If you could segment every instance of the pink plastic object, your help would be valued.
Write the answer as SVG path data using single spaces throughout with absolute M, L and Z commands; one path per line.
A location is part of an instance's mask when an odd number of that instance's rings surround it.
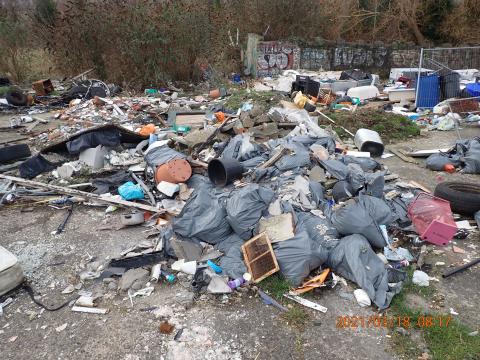
M 412 202 L 408 209 L 408 214 L 417 232 L 421 238 L 436 245 L 444 246 L 448 244 L 458 230 L 452 214 L 449 202 L 426 193 L 420 193 Z

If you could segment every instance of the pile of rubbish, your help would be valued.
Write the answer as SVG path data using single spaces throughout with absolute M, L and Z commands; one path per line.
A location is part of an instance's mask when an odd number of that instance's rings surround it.
M 362 305 L 375 304 L 380 310 L 388 307 L 394 295 L 400 292 L 407 275 L 402 269 L 416 259 L 402 244 L 427 242 L 445 246 L 456 234 L 458 229 L 449 206 L 439 206 L 445 201 L 425 193 L 417 183 L 402 181 L 373 158 L 383 155 L 384 146 L 378 132 L 360 128 L 349 143 L 341 141 L 331 128 L 318 126 L 318 117 L 326 117 L 304 94 L 319 93 L 315 80 L 297 78 L 289 87 L 292 97 L 267 110 L 247 101 L 236 110 L 224 107 L 225 90 L 214 96 L 179 97 L 178 89 L 150 90 L 142 97 L 112 97 L 112 89 L 96 81 L 77 84 L 60 97 L 69 100 L 53 118 L 63 123 L 59 127 L 33 136 L 34 153 L 26 143 L 3 148 L 4 162 L 17 161 L 16 165 L 5 165 L 0 176 L 2 192 L 1 206 L 49 194 L 49 203 L 67 208 L 67 215 L 54 234 L 62 233 L 77 204 L 105 204 L 109 213 L 119 212 L 114 229 L 132 226 L 143 226 L 149 229 L 146 241 L 126 250 L 120 258 L 89 266 L 78 275 L 82 282 L 103 280 L 132 297 L 151 295 L 157 282 L 187 281 L 193 293 L 228 294 L 279 272 L 293 286 L 288 298 L 319 307 L 298 295 L 329 284 L 333 286 L 343 277 L 360 286 L 355 295 Z M 456 166 L 463 166 L 465 172 L 479 172 L 479 140 L 475 139 L 456 144 L 455 152 L 435 156 L 438 162 L 445 157 Z M 344 73 L 342 81 L 370 84 L 350 88 L 345 95 L 354 107 L 372 95 L 377 77 L 357 71 Z M 91 298 L 80 297 L 74 311 L 90 312 Z M 326 91 L 322 99 L 327 103 L 332 99 Z M 76 291 L 73 283 L 67 293 Z
M 258 91 L 268 91 L 273 90 L 293 94 L 295 103 L 309 111 L 313 110 L 318 105 L 327 107 L 333 111 L 344 111 L 353 112 L 372 101 L 383 101 L 383 109 L 387 112 L 404 116 L 427 131 L 436 130 L 447 131 L 455 129 L 462 123 L 480 124 L 480 99 L 478 90 L 480 78 L 480 71 L 476 69 L 456 70 L 440 77 L 435 71 L 428 69 L 420 69 L 420 80 L 421 86 L 417 88 L 419 68 L 392 68 L 388 81 L 382 83 L 378 75 L 355 69 L 344 71 L 320 71 L 286 70 L 277 78 L 266 77 L 255 82 L 254 89 Z M 431 78 L 436 79 L 436 88 L 428 85 Z

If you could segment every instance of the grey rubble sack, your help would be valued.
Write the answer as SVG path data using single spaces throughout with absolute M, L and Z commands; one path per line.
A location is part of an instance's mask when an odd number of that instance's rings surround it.
M 384 309 L 388 307 L 394 295 L 400 292 L 401 288 L 401 282 L 398 286 L 390 288 L 388 282 L 398 282 L 406 278 L 404 273 L 391 274 L 397 275 L 397 279 L 389 279 L 389 273 L 385 267 L 381 259 L 376 255 L 365 237 L 359 234 L 355 234 L 342 238 L 334 249 L 330 253 L 328 260 L 326 264 L 336 273 L 356 283 L 367 293 L 370 298 L 380 309 Z
M 330 210 L 330 220 L 333 226 L 337 229 L 339 233 L 345 235 L 360 234 L 366 237 L 373 247 L 382 248 L 387 245 L 380 228 L 379 225 L 387 225 L 391 223 L 394 218 L 388 205 L 381 199 L 366 195 L 360 194 L 358 197 L 348 200 L 345 205 L 335 210 Z
M 250 184 L 234 192 L 227 201 L 226 205 L 227 219 L 228 223 L 236 234 L 238 234 L 242 239 L 246 240 L 252 237 L 255 226 L 261 218 L 262 214 L 268 207 L 274 196 L 274 193 L 271 189 L 254 184 Z
M 182 238 L 194 238 L 212 244 L 216 244 L 226 238 L 232 233 L 232 229 L 227 221 L 227 214 L 225 209 L 217 198 L 210 190 L 207 186 L 200 186 L 187 201 L 180 214 L 172 220 L 172 227 L 174 232 Z
M 225 254 L 219 260 L 219 265 L 222 269 L 224 274 L 234 279 L 238 279 L 242 277 L 245 272 L 246 274 L 247 269 L 243 260 L 243 256 L 241 248 L 244 242 L 237 234 L 233 233 L 214 247 L 217 249 Z
M 173 149 L 166 145 L 164 145 L 152 149 L 148 151 L 146 155 L 144 156 L 145 160 L 149 166 L 155 167 L 163 164 L 175 159 L 182 159 L 187 157 L 183 154 Z
M 310 273 L 313 270 L 317 268 L 327 261 L 329 255 L 329 251 L 337 245 L 338 241 L 338 233 L 326 219 L 322 219 L 310 213 L 298 212 L 295 230 L 295 235 L 293 238 L 273 244 L 274 251 L 282 274 L 294 286 L 299 286 Z

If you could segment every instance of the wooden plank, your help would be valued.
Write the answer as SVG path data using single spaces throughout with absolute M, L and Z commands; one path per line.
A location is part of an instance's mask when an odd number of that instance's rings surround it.
M 0 174 L 0 179 L 5 179 L 10 180 L 16 183 L 24 186 L 36 188 L 40 188 L 57 191 L 58 192 L 64 194 L 76 196 L 94 200 L 100 202 L 118 205 L 131 208 L 135 208 L 156 213 L 165 213 L 165 210 L 161 209 L 148 205 L 109 197 L 109 198 L 102 197 L 98 195 L 74 189 L 53 185 L 43 183 L 7 175 Z
M 260 169 L 264 169 L 269 167 L 273 165 L 275 163 L 282 157 L 287 153 L 287 150 L 282 144 L 279 149 L 275 151 L 275 152 L 270 159 L 269 159 L 259 166 Z
M 414 159 L 405 155 L 402 151 L 397 149 L 391 148 L 390 147 L 386 149 L 391 152 L 397 156 L 402 160 L 408 163 L 418 164 L 418 162 Z
M 451 150 L 451 148 L 440 148 L 438 149 L 424 150 L 420 150 L 412 152 L 405 153 L 405 155 L 412 157 L 417 157 L 424 158 L 428 157 L 433 154 L 442 153 L 443 151 L 443 153 L 447 152 Z
M 20 138 L 9 140 L 1 141 L 0 144 L 1 145 L 7 144 L 15 142 L 24 140 L 28 140 L 30 138 L 28 137 L 20 137 Z
M 423 185 L 415 181 L 409 181 L 409 184 L 424 191 L 428 193 L 431 193 L 431 190 L 430 190 Z

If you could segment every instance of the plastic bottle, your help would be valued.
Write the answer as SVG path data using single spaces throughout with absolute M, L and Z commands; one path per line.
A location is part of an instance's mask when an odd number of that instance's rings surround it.
M 237 288 L 250 281 L 251 281 L 252 276 L 248 273 L 244 273 L 242 278 L 240 278 L 228 281 L 227 283 L 228 285 L 232 290 Z
M 161 270 L 160 272 L 161 276 L 165 278 L 168 282 L 173 283 L 175 280 L 175 275 L 169 273 L 164 270 Z
M 228 285 L 232 290 L 237 288 L 244 284 L 246 282 L 245 279 L 241 278 L 237 279 L 236 279 L 228 281 Z
M 222 271 L 221 267 L 220 267 L 210 260 L 209 261 L 208 259 L 207 264 L 213 271 L 214 269 L 214 272 L 218 274 L 222 273 Z

